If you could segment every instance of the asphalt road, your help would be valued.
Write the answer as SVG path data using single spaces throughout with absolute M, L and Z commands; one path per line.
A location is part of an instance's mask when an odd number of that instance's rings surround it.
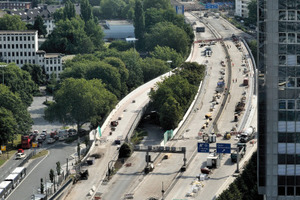
M 40 186 L 40 179 L 43 178 L 45 182 L 45 178 L 49 180 L 49 175 L 50 169 L 56 170 L 56 162 L 60 162 L 62 167 L 66 162 L 66 158 L 70 158 L 70 165 L 73 161 L 71 156 L 76 150 L 77 143 L 67 144 L 58 141 L 51 145 L 45 144 L 40 148 L 36 150 L 49 149 L 49 154 L 40 164 L 38 161 L 42 159 L 37 159 L 33 161 L 29 161 L 25 166 L 28 166 L 27 172 L 28 176 L 24 180 L 11 194 L 8 199 L 11 200 L 22 199 L 26 200 L 30 198 L 32 194 L 37 192 L 37 191 Z M 51 130 L 60 129 L 64 126 L 57 122 L 53 123 L 49 123 L 43 119 L 45 105 L 42 104 L 46 99 L 45 95 L 44 97 L 34 97 L 34 100 L 32 104 L 29 108 L 29 111 L 34 122 L 32 130 L 39 130 L 40 134 L 45 128 L 49 134 Z M 8 162 L 16 162 L 16 160 L 11 160 Z M 53 98 L 47 97 L 49 101 Z M 35 168 L 37 162 L 39 165 Z M 49 135 L 46 136 L 49 138 Z

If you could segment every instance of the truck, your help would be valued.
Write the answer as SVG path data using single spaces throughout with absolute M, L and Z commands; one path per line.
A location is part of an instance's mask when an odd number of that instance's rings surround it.
M 246 143 L 255 137 L 255 127 L 254 129 L 251 125 L 250 127 L 246 129 L 246 130 L 241 133 L 239 142 L 242 143 Z
M 211 169 L 212 168 L 218 168 L 220 165 L 220 160 L 219 156 L 215 153 L 212 153 L 208 155 L 207 160 L 207 168 Z
M 27 149 L 31 148 L 31 140 L 29 135 L 23 135 L 25 136 L 21 136 L 21 148 L 23 149 Z
M 238 143 L 237 146 L 237 150 L 239 151 L 240 159 L 239 157 L 240 161 L 244 156 L 246 152 L 246 144 L 244 143 Z M 237 151 L 236 151 L 232 153 L 231 154 L 231 161 L 232 163 L 236 163 L 237 161 Z

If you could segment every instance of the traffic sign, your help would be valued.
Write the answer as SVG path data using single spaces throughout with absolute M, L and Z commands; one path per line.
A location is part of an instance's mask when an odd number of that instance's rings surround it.
M 206 4 L 205 5 L 205 9 L 218 9 L 219 4 L 218 6 L 218 4 L 208 3 Z
M 226 153 L 230 154 L 231 152 L 231 144 L 229 143 L 217 143 L 216 145 L 217 149 L 217 153 Z
M 209 153 L 209 143 L 198 143 L 198 152 L 201 153 Z
M 1 146 L 1 151 L 6 151 L 6 146 L 2 145 Z

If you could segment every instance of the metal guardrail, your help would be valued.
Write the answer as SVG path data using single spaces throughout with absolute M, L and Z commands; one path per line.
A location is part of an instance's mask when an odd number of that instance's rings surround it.
M 73 179 L 70 178 L 60 189 L 49 198 L 49 200 L 55 200 L 59 198 L 63 193 L 66 188 L 73 182 Z

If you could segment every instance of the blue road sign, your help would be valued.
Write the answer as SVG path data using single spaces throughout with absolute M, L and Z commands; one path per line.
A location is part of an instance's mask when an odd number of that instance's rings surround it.
M 226 153 L 230 154 L 231 152 L 231 144 L 229 143 L 218 143 L 216 144 L 217 152 L 218 153 Z
M 218 9 L 218 6 L 220 5 L 216 4 L 208 3 L 206 4 L 205 5 L 205 9 Z
M 209 143 L 198 143 L 198 152 L 201 153 L 209 153 Z

